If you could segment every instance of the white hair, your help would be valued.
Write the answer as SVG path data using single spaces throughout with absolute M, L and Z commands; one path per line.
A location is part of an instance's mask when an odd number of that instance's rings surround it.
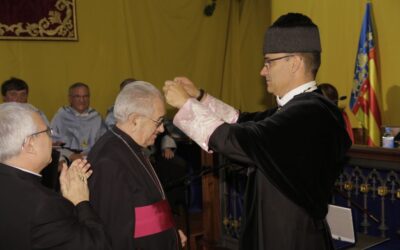
M 20 153 L 23 145 L 26 138 L 37 131 L 37 125 L 34 121 L 32 115 L 32 114 L 38 110 L 30 104 L 24 103 L 8 102 L 0 105 L 0 162 L 3 162 Z
M 160 100 L 164 100 L 164 98 L 160 91 L 154 86 L 148 82 L 140 81 L 136 81 L 128 84 L 124 87 L 118 95 L 115 102 L 114 109 L 114 115 L 118 123 L 119 122 L 126 122 L 130 114 L 135 113 L 150 116 L 154 111 L 153 102 L 155 98 L 159 98 Z

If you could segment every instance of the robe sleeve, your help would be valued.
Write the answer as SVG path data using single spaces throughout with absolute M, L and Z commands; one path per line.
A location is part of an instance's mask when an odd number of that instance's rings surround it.
M 260 121 L 265 119 L 269 117 L 275 113 L 277 109 L 278 108 L 273 108 L 262 112 L 254 112 L 248 113 L 250 112 L 245 112 L 241 113 L 237 122 L 240 123 L 248 121 Z
M 238 141 L 235 137 L 230 135 L 231 131 L 230 130 L 230 125 L 225 123 L 220 126 L 212 133 L 210 137 L 209 144 L 210 149 L 214 150 L 223 155 L 229 156 L 230 159 L 247 165 L 254 165 L 254 163 L 243 150 Z
M 247 164 L 253 164 L 254 162 L 247 155 L 241 147 L 236 137 L 236 131 L 241 128 L 246 128 L 239 125 L 235 127 L 234 122 L 261 121 L 275 113 L 276 109 L 268 110 L 263 112 L 247 113 L 242 113 L 240 116 L 237 110 L 217 99 L 207 94 L 201 103 L 192 98 L 187 101 L 178 112 L 174 119 L 174 124 L 197 143 L 201 148 L 207 151 L 214 150 L 224 155 L 228 155 L 230 159 Z M 214 138 L 212 141 L 210 137 Z
M 237 121 L 239 114 L 238 110 L 235 109 L 229 105 L 214 97 L 208 94 L 206 94 L 206 95 L 201 102 L 201 103 L 211 111 L 219 118 L 225 122 L 228 123 L 234 123 Z
M 219 126 L 225 122 L 219 117 L 210 109 L 193 98 L 189 98 L 187 102 L 183 105 L 176 115 L 175 115 L 173 123 L 194 141 L 202 148 L 207 151 L 208 149 L 208 142 L 210 134 Z
M 42 201 L 40 206 L 34 215 L 35 221 L 33 222 L 36 226 L 32 230 L 32 249 L 50 249 L 54 248 L 61 249 L 102 250 L 111 249 L 111 244 L 101 221 L 90 206 L 88 201 L 79 203 L 75 208 L 73 204 L 61 197 L 56 198 L 52 197 Z

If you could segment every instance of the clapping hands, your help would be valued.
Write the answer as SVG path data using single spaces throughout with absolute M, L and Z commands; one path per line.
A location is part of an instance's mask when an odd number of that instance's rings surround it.
M 80 202 L 89 200 L 89 191 L 87 183 L 87 179 L 91 176 L 93 170 L 89 170 L 90 164 L 84 159 L 79 159 L 77 160 L 73 161 L 69 169 L 65 163 L 63 164 L 60 176 L 60 186 L 61 192 L 64 197 L 69 200 L 75 205 L 79 204 Z

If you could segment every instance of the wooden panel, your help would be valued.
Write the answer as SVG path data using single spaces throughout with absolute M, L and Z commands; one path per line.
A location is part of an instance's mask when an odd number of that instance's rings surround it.
M 210 174 L 203 176 L 202 180 L 203 202 L 203 220 L 204 234 L 203 245 L 204 249 L 209 249 L 219 241 L 221 233 L 220 225 L 221 221 L 220 212 L 219 187 L 219 178 L 213 174 Z M 202 167 L 213 167 L 214 155 L 202 151 Z

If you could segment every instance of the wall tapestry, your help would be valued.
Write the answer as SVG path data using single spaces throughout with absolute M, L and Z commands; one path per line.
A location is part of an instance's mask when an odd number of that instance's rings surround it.
M 0 0 L 0 39 L 13 40 L 77 40 L 77 26 L 76 19 L 75 0 Z

